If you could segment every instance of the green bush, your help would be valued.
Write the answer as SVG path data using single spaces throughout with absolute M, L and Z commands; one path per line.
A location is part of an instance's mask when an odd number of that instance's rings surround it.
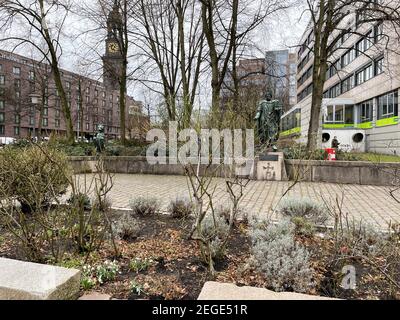
M 24 212 L 30 212 L 48 205 L 51 199 L 66 192 L 67 188 L 72 172 L 70 169 L 65 155 L 57 150 L 46 146 L 31 145 L 21 148 L 7 147 L 0 151 L 0 183 L 3 195 L 13 195 L 20 203 Z

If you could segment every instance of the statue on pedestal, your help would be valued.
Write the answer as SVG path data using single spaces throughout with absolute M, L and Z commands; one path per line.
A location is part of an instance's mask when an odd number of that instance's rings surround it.
M 262 144 L 267 144 L 267 146 L 273 146 L 277 140 L 279 135 L 280 122 L 282 111 L 282 104 L 277 100 L 272 100 L 272 94 L 270 89 L 268 89 L 263 100 L 260 101 L 258 107 L 255 119 L 256 123 L 256 128 L 259 139 Z
M 98 131 L 94 139 L 96 147 L 97 153 L 100 153 L 104 151 L 105 147 L 105 141 L 104 126 L 101 124 L 99 124 L 98 127 Z

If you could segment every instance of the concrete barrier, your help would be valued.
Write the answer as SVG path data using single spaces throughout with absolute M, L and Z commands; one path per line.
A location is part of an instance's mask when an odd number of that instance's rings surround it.
M 297 176 L 302 181 L 322 182 L 348 184 L 372 185 L 383 186 L 389 186 L 399 184 L 400 172 L 400 163 L 376 163 L 360 161 L 334 161 L 312 160 L 285 160 L 286 169 L 289 179 L 294 180 Z
M 75 299 L 79 296 L 80 282 L 80 271 L 75 269 L 69 269 L 53 266 L 2 258 L 0 258 L 0 300 L 64 300 Z
M 197 300 L 334 300 L 331 298 L 304 294 L 291 292 L 275 292 L 267 289 L 245 286 L 241 287 L 228 283 L 221 283 L 210 281 L 205 283 Z

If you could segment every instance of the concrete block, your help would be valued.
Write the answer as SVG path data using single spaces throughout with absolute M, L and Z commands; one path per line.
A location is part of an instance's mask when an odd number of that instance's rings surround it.
M 266 289 L 246 286 L 240 287 L 230 283 L 221 283 L 210 281 L 205 283 L 197 300 L 336 300 L 332 298 L 289 292 L 276 292 Z
M 75 269 L 70 269 L 47 265 L 2 258 L 0 258 L 0 300 L 65 300 L 74 299 L 78 297 L 80 285 L 80 271 Z

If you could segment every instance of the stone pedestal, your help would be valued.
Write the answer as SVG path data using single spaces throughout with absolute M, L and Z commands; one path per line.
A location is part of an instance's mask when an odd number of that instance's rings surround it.
M 257 180 L 276 181 L 287 181 L 287 178 L 284 161 L 284 156 L 282 152 L 270 152 L 265 155 L 260 155 L 257 161 L 257 165 L 255 166 L 256 170 L 256 174 L 255 176 Z

